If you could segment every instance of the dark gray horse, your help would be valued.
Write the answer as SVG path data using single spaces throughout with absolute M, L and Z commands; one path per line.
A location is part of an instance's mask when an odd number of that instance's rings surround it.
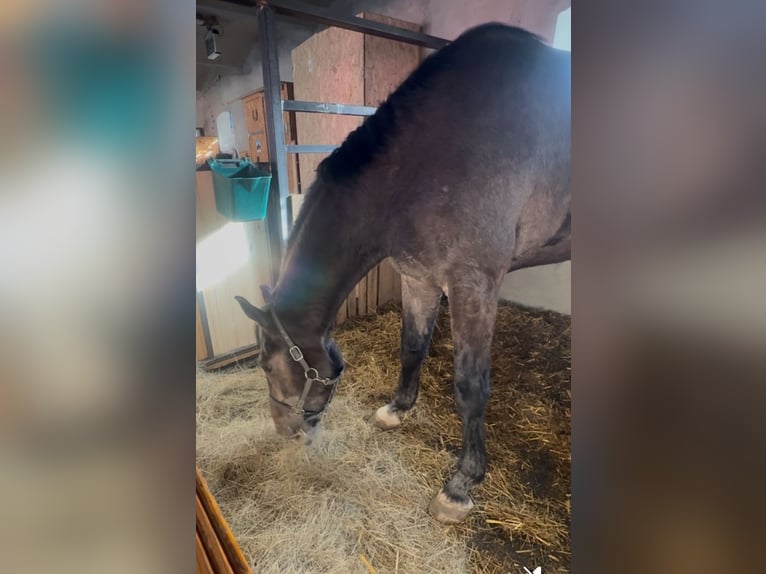
M 425 60 L 391 96 L 322 163 L 290 237 L 278 285 L 267 297 L 268 309 L 262 311 L 238 296 L 243 311 L 263 328 L 264 340 L 261 362 L 268 379 L 274 421 L 280 434 L 312 433 L 331 398 L 344 365 L 331 337 L 336 312 L 352 288 L 377 263 L 390 256 L 402 275 L 401 375 L 393 402 L 378 409 L 373 422 L 382 429 L 395 428 L 417 399 L 421 366 L 428 349 L 441 298 L 448 293 L 455 353 L 454 391 L 463 427 L 463 449 L 455 473 L 434 498 L 429 509 L 438 520 L 449 523 L 463 521 L 474 505 L 468 493 L 485 475 L 484 412 L 489 393 L 490 350 L 500 286 L 507 272 L 521 268 L 564 261 L 570 258 L 570 162 L 571 54 L 552 49 L 527 31 L 499 24 L 486 24 L 473 29 Z

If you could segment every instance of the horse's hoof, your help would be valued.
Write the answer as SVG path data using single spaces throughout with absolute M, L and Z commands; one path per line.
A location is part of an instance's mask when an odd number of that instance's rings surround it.
M 449 499 L 442 489 L 433 498 L 429 506 L 429 512 L 435 519 L 444 524 L 457 524 L 463 521 L 470 513 L 474 507 L 474 503 L 469 496 L 468 501 L 464 503 L 457 502 Z
M 384 405 L 377 410 L 372 421 L 373 425 L 382 430 L 389 430 L 400 426 L 401 420 L 398 414 L 391 409 L 391 405 Z

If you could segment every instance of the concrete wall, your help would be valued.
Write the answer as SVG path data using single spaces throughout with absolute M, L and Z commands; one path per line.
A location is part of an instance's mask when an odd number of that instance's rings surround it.
M 356 13 L 366 10 L 403 20 L 422 24 L 426 33 L 452 40 L 465 30 L 483 22 L 497 21 L 520 26 L 538 34 L 550 42 L 553 38 L 559 13 L 572 5 L 570 0 L 474 0 L 470 2 L 463 0 L 359 0 L 346 3 Z M 569 314 L 571 307 L 571 264 L 566 263 L 516 271 L 506 277 L 501 293 L 502 298 L 535 307 L 540 307 Z M 231 111 L 236 119 L 241 112 L 239 98 L 262 87 L 260 61 L 252 52 L 246 67 L 247 73 L 235 76 L 226 76 L 205 92 L 197 94 L 197 126 L 205 127 L 206 135 L 215 135 L 215 117 L 223 110 Z M 280 45 L 280 74 L 285 81 L 292 80 L 290 50 L 301 41 L 297 35 L 286 36 L 284 45 Z M 246 149 L 247 135 L 237 132 L 237 141 L 243 144 L 242 149 Z

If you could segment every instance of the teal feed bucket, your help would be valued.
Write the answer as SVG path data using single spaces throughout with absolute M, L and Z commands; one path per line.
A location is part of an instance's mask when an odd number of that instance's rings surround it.
M 216 208 L 218 212 L 229 220 L 239 222 L 261 220 L 265 219 L 272 176 L 267 170 L 268 164 L 262 164 L 256 165 L 247 160 L 221 160 L 209 159 L 208 164 L 212 171 Z

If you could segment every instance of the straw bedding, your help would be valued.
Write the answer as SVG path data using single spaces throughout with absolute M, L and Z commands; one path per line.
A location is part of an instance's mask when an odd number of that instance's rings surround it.
M 373 316 L 346 321 L 335 336 L 349 366 L 317 438 L 309 447 L 276 436 L 268 411 L 265 378 L 253 365 L 215 374 L 199 372 L 197 382 L 197 462 L 243 550 L 257 573 L 510 573 L 542 566 L 543 573 L 569 572 L 570 472 L 570 321 L 565 315 L 501 304 L 493 344 L 492 391 L 486 419 L 489 468 L 485 482 L 472 492 L 477 508 L 464 524 L 446 528 L 427 514 L 428 501 L 453 469 L 461 442 L 459 418 L 455 411 L 451 386 L 453 361 L 448 309 L 442 310 L 422 373 L 421 395 L 399 429 L 384 433 L 368 425 L 367 418 L 391 397 L 398 377 L 400 313 L 392 306 Z

